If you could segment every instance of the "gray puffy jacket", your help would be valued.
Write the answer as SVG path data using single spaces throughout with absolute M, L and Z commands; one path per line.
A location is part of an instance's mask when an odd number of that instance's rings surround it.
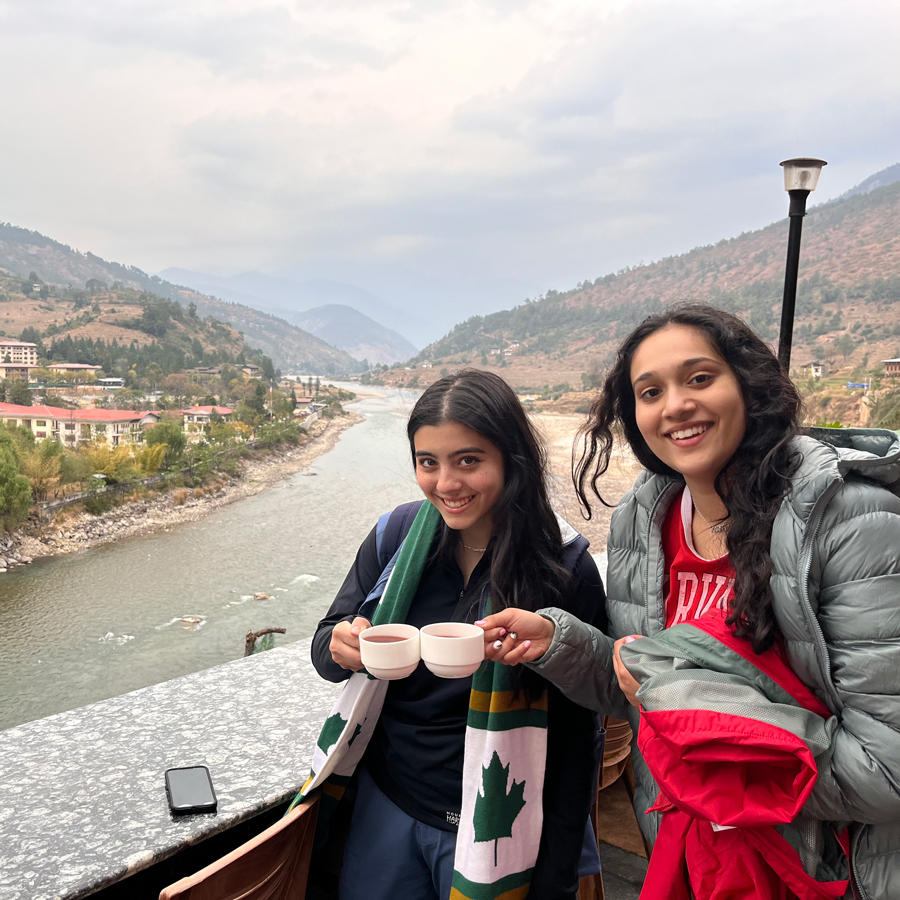
M 793 671 L 841 721 L 829 752 L 820 763 L 819 779 L 804 811 L 822 820 L 852 823 L 852 858 L 855 884 L 863 900 L 900 900 L 900 495 L 900 440 L 895 432 L 872 430 L 811 430 L 829 443 L 802 436 L 795 444 L 803 456 L 790 493 L 774 520 L 772 543 L 774 609 Z M 636 731 L 640 716 L 623 698 L 612 671 L 613 640 L 632 633 L 653 636 L 665 627 L 661 525 L 670 504 L 684 483 L 644 471 L 613 514 L 608 545 L 607 606 L 610 632 L 609 637 L 555 608 L 540 611 L 557 623 L 549 651 L 531 666 L 577 703 L 618 717 L 628 717 Z M 652 844 L 658 827 L 657 814 L 643 815 L 656 798 L 657 787 L 635 747 L 632 758 L 637 779 L 635 802 L 639 823 Z

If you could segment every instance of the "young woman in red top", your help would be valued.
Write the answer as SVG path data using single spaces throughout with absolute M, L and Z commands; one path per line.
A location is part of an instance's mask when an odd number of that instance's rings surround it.
M 645 469 L 613 514 L 608 545 L 607 608 L 610 638 L 552 607 L 532 613 L 509 609 L 483 620 L 488 656 L 509 663 L 526 663 L 577 703 L 640 723 L 640 684 L 621 662 L 620 647 L 645 635 L 652 637 L 724 603 L 729 629 L 757 655 L 781 645 L 787 665 L 833 717 L 831 737 L 803 813 L 825 834 L 833 823 L 851 823 L 854 886 L 861 897 L 900 900 L 900 555 L 900 442 L 895 432 L 855 429 L 800 429 L 800 397 L 769 347 L 739 317 L 704 305 L 673 306 L 645 320 L 623 341 L 583 431 L 585 449 L 575 469 L 576 488 L 587 510 L 610 460 L 617 437 L 622 436 Z M 634 751 L 638 820 L 649 842 L 655 841 L 660 816 L 643 814 L 658 800 L 658 789 L 642 756 Z M 821 857 L 803 863 L 820 882 Z

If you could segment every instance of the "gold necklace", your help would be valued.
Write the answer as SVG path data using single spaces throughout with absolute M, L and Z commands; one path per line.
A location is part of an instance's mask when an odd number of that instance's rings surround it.
M 464 541 L 461 541 L 465 549 L 469 550 L 469 551 L 482 553 L 485 552 L 487 548 L 476 548 L 468 546 Z
M 709 531 L 714 534 L 719 534 L 727 532 L 730 527 L 731 522 L 728 520 L 714 524 L 710 523 L 695 504 L 697 503 L 693 503 L 693 507 L 694 509 L 707 526 Z

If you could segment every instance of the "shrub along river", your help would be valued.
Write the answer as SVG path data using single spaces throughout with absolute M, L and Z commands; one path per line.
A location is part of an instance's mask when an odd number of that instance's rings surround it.
M 419 496 L 405 435 L 405 421 L 415 395 L 403 392 L 357 402 L 352 407 L 365 421 L 344 432 L 337 446 L 306 469 L 253 497 L 223 507 L 198 522 L 180 525 L 161 533 L 20 567 L 0 578 L 0 730 L 241 657 L 246 632 L 269 626 L 286 627 L 287 634 L 275 636 L 276 646 L 311 636 L 346 574 L 358 546 L 381 513 Z M 253 599 L 257 593 L 270 594 L 270 599 Z

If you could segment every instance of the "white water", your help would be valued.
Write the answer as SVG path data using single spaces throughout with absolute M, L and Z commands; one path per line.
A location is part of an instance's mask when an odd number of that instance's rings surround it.
M 307 472 L 292 476 L 256 496 L 221 508 L 199 522 L 185 524 L 157 534 L 19 568 L 0 577 L 0 728 L 5 728 L 224 662 L 242 656 L 246 631 L 271 626 L 287 627 L 287 635 L 275 637 L 278 645 L 310 636 L 347 572 L 359 544 L 382 512 L 420 495 L 412 471 L 404 424 L 413 396 L 407 393 L 358 402 L 351 407 L 366 420 L 344 432 L 335 449 L 316 460 Z M 252 600 L 256 592 L 271 594 L 271 600 Z

